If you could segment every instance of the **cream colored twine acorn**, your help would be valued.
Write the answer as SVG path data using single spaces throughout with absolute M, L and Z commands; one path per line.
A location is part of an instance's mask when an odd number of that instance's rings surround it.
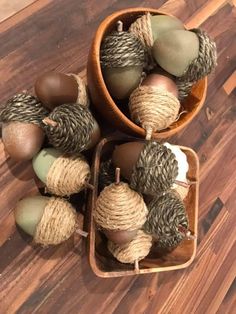
M 152 244 L 152 237 L 149 235 L 144 233 L 143 231 L 139 230 L 135 238 L 128 243 L 123 245 L 118 245 L 110 241 L 108 243 L 108 249 L 115 258 L 122 263 L 136 263 L 144 258 L 149 254 Z M 138 268 L 137 265 L 136 268 Z
M 133 120 L 138 124 L 146 131 L 146 139 L 151 139 L 153 133 L 167 128 L 177 119 L 180 107 L 180 103 L 178 99 L 171 93 L 163 89 L 158 88 L 151 86 L 140 86 L 132 92 L 129 101 L 129 107 L 132 120 Z
M 76 156 L 68 156 L 64 155 L 56 159 L 53 163 L 49 170 L 46 181 L 47 190 L 51 193 L 60 196 L 68 196 L 72 194 L 77 193 L 87 186 L 91 186 L 88 183 L 90 176 L 90 169 L 89 165 L 85 159 L 82 155 Z
M 43 245 L 56 245 L 70 238 L 76 229 L 76 223 L 77 219 L 76 212 L 72 205 L 63 199 L 59 198 L 52 197 L 48 202 L 44 210 L 42 218 L 37 226 L 36 231 L 34 237 L 34 241 Z
M 138 193 L 131 189 L 130 189 L 129 185 L 123 182 L 120 182 L 120 170 L 118 167 L 116 170 L 116 183 L 113 183 L 105 188 L 100 194 L 97 200 L 95 209 L 94 214 L 94 219 L 98 225 L 105 229 L 114 230 L 134 230 L 139 228 L 145 223 L 147 214 L 147 209 L 143 199 Z
M 88 94 L 88 90 L 86 85 L 83 80 L 80 76 L 72 73 L 67 74 L 70 76 L 73 76 L 77 82 L 78 86 L 78 97 L 76 101 L 79 105 L 86 107 L 88 107 L 90 103 Z

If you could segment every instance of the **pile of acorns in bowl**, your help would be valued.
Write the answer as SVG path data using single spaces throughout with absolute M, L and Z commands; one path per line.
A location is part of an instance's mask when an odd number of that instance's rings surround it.
M 144 129 L 146 133 L 146 139 L 150 139 L 154 132 L 166 129 L 179 119 L 180 115 L 186 112 L 181 105 L 181 101 L 188 96 L 193 85 L 199 80 L 205 77 L 215 68 L 217 61 L 216 46 L 214 41 L 208 36 L 206 32 L 200 29 L 196 29 L 186 30 L 182 22 L 175 17 L 164 15 L 153 15 L 146 13 L 140 17 L 130 25 L 126 25 L 126 30 L 123 30 L 123 25 L 122 21 L 117 21 L 117 30 L 112 32 L 104 37 L 101 44 L 100 55 L 100 61 L 104 80 L 107 88 L 111 96 L 123 112 L 128 114 L 133 121 Z M 126 110 L 128 100 L 129 114 Z
M 187 197 L 190 185 L 195 183 L 188 180 L 188 173 L 189 167 L 186 155 L 178 146 L 167 143 L 162 144 L 156 141 L 133 141 L 116 146 L 111 156 L 100 164 L 99 179 L 99 188 L 100 192 L 94 210 L 94 218 L 99 230 L 105 234 L 108 239 L 107 248 L 117 260 L 123 263 L 136 263 L 147 256 L 154 244 L 156 251 L 167 252 L 177 247 L 185 238 L 194 238 L 189 229 L 188 215 L 185 206 L 184 199 Z
M 86 188 L 92 188 L 89 183 L 90 177 L 90 167 L 86 159 L 81 153 L 95 146 L 100 139 L 100 129 L 89 108 L 89 100 L 86 86 L 78 75 L 47 72 L 38 78 L 35 84 L 35 91 L 36 97 L 25 92 L 16 95 L 5 104 L 1 112 L 0 117 L 2 124 L 2 140 L 6 151 L 10 157 L 17 161 L 32 160 L 33 168 L 36 175 L 46 187 L 46 192 L 53 196 L 37 195 L 20 200 L 15 210 L 16 223 L 27 233 L 33 236 L 35 242 L 44 245 L 56 245 L 66 240 L 73 234 L 77 227 L 77 215 L 74 208 L 67 199 L 71 195 L 79 192 Z

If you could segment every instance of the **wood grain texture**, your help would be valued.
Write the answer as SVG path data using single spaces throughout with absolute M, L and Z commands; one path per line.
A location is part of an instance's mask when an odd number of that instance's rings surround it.
M 28 6 L 36 0 L 10 0 L 12 1 L 4 0 L 0 0 L 0 22 L 8 18 L 17 13 L 21 10 Z
M 236 97 L 231 77 L 235 71 L 236 60 L 235 25 L 236 20 L 235 1 L 175 0 L 164 1 L 160 0 L 136 1 L 119 0 L 89 1 L 39 0 L 0 24 L 0 103 L 3 105 L 7 98 L 16 92 L 26 89 L 31 90 L 37 75 L 43 71 L 55 69 L 66 72 L 84 72 L 89 48 L 96 29 L 101 21 L 109 14 L 125 7 L 142 6 L 165 9 L 167 13 L 175 15 L 191 25 L 200 24 L 216 40 L 218 51 L 218 66 L 215 71 L 209 78 L 208 92 L 205 107 L 189 126 L 169 141 L 191 147 L 197 152 L 200 160 L 200 181 L 199 234 L 197 254 L 194 262 L 189 268 L 172 272 L 123 278 L 103 279 L 95 276 L 88 265 L 84 242 L 78 235 L 73 239 L 56 248 L 42 248 L 32 245 L 29 238 L 17 230 L 13 222 L 13 209 L 18 199 L 28 194 L 35 194 L 38 187 L 30 163 L 15 163 L 5 155 L 2 144 L 0 144 L 0 186 L 1 190 L 0 215 L 0 313 L 76 313 L 117 313 L 187 313 L 235 313 L 236 303 L 235 265 L 236 255 L 235 239 L 236 221 L 235 213 L 236 195 L 235 185 L 236 169 Z M 211 120 L 207 118 L 205 108 L 211 109 Z M 82 215 L 79 225 L 83 225 Z

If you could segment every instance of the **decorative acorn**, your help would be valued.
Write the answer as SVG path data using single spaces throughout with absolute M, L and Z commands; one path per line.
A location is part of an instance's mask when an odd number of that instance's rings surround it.
M 71 74 L 65 74 L 57 72 L 46 72 L 38 78 L 35 84 L 35 92 L 37 96 L 43 104 L 47 109 L 52 110 L 57 106 L 64 104 L 76 103 L 80 105 L 85 107 L 89 105 L 89 99 L 87 91 L 87 87 L 79 75 Z
M 146 139 L 151 139 L 153 132 L 158 131 L 165 129 L 171 125 L 177 119 L 180 107 L 180 104 L 178 98 L 178 92 L 176 84 L 168 74 L 166 75 L 162 72 L 158 73 L 158 72 L 149 75 L 145 78 L 140 86 L 134 90 L 130 96 L 129 103 L 129 107 L 132 120 L 141 126 L 146 132 Z
M 136 263 L 144 258 L 149 254 L 152 244 L 152 238 L 150 235 L 146 234 L 141 230 L 140 229 L 134 239 L 132 239 L 129 243 L 121 245 L 116 244 L 110 241 L 108 243 L 108 249 L 115 258 L 122 263 Z M 136 266 L 137 271 L 138 267 Z
M 175 181 L 177 182 L 172 185 L 171 189 L 177 191 L 182 200 L 185 199 L 188 193 L 191 182 L 187 179 L 187 173 L 189 169 L 189 165 L 188 163 L 186 154 L 181 150 L 179 146 L 175 145 L 172 145 L 168 143 L 164 143 L 163 145 L 170 149 L 175 156 L 176 161 L 177 159 L 178 165 L 178 174 Z
M 191 238 L 191 233 L 188 229 L 188 219 L 184 204 L 177 193 L 172 191 L 170 191 L 159 197 L 155 197 L 148 205 L 149 212 L 147 220 L 143 228 L 146 233 L 150 235 L 157 241 L 155 246 L 162 248 L 171 248 L 175 247 L 185 238 Z
M 113 152 L 112 159 L 114 165 L 121 168 L 121 173 L 130 183 L 131 188 L 141 193 L 149 195 L 158 195 L 171 188 L 171 187 L 175 181 L 178 174 L 178 163 L 174 155 L 171 150 L 162 144 L 155 141 L 150 141 L 146 142 L 130 142 L 117 146 Z
M 86 150 L 96 145 L 100 138 L 100 129 L 96 121 L 92 115 L 88 108 L 82 107 L 75 104 L 67 104 L 56 107 L 46 118 L 43 119 L 43 127 L 48 138 L 50 143 L 57 149 L 65 153 L 76 154 L 80 153 L 81 151 Z
M 154 42 L 161 34 L 173 29 L 184 29 L 184 26 L 182 22 L 178 19 L 176 17 L 164 15 L 152 15 L 148 12 L 142 16 L 137 19 L 136 20 L 136 21 L 132 23 L 129 29 L 129 31 L 138 37 L 146 47 L 150 48 L 153 46 Z
M 137 37 L 130 33 L 123 31 L 123 23 L 119 20 L 117 23 L 117 31 L 115 31 L 105 37 L 102 43 L 100 53 L 100 60 L 105 82 L 111 96 L 117 99 L 123 99 L 128 98 L 131 93 L 139 84 L 141 80 L 142 72 L 146 62 L 146 51 L 141 41 Z
M 59 196 L 68 196 L 79 192 L 83 189 L 90 185 L 88 182 L 90 178 L 90 169 L 89 165 L 85 159 L 82 155 L 72 156 L 68 156 L 64 155 L 55 149 L 53 148 L 47 148 L 42 150 L 34 157 L 33 162 L 33 167 L 35 172 L 37 176 L 46 186 L 47 191 L 52 194 Z
M 57 245 L 70 238 L 75 231 L 76 227 L 77 216 L 75 210 L 70 203 L 63 199 L 54 197 L 36 196 L 31 196 L 33 197 L 28 197 L 18 202 L 15 211 L 15 220 L 17 224 L 29 235 L 33 236 L 34 242 L 44 245 Z
M 44 108 L 37 98 L 33 96 L 26 93 L 22 93 L 16 95 L 9 100 L 8 100 L 0 114 L 0 119 L 3 123 L 2 128 L 2 138 L 4 146 L 6 150 L 13 159 L 18 160 L 30 160 L 40 149 L 43 143 L 44 139 L 44 133 L 41 127 L 40 128 L 42 119 L 44 119 L 48 112 Z
M 131 189 L 128 184 L 120 181 L 120 176 L 119 167 L 116 170 L 116 182 L 106 187 L 100 194 L 97 200 L 94 214 L 94 218 L 98 226 L 102 227 L 107 237 L 112 241 L 116 243 L 121 244 L 131 241 L 137 232 L 138 229 L 141 228 L 146 220 L 147 209 L 143 199 L 139 194 Z

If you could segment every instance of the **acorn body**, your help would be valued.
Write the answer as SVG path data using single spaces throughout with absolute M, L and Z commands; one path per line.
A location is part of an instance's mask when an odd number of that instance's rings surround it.
M 15 210 L 15 219 L 17 224 L 27 233 L 33 236 L 35 242 L 44 245 L 57 245 L 70 238 L 74 232 L 76 227 L 76 213 L 73 207 L 68 202 L 63 199 L 52 197 L 51 198 L 42 196 L 35 196 L 31 197 L 28 197 L 18 202 L 17 206 Z
M 88 164 L 82 155 L 78 156 L 67 156 L 52 148 L 47 148 L 42 150 L 39 154 L 34 157 L 33 162 L 33 167 L 36 174 L 42 182 L 44 182 L 48 191 L 53 194 L 60 196 L 68 196 L 72 194 L 80 192 L 84 188 L 85 188 L 90 178 L 90 168 Z
M 26 93 L 21 93 L 23 94 L 18 94 L 8 100 L 0 114 L 0 119 L 2 123 L 2 138 L 4 146 L 6 150 L 13 159 L 18 160 L 30 160 L 34 155 L 38 153 L 43 143 L 44 139 L 44 133 L 41 127 L 41 122 L 43 118 L 47 115 L 47 112 L 37 98 Z

